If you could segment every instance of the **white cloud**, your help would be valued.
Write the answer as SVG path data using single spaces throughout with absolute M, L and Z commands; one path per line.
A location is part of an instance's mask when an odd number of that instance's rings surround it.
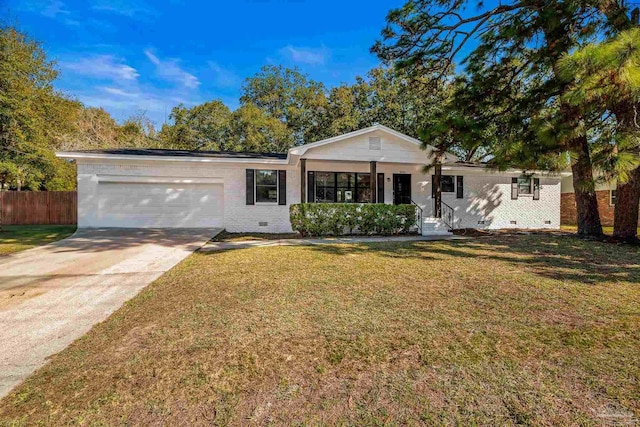
M 157 12 L 147 4 L 139 0 L 134 1 L 134 0 L 123 1 L 117 0 L 94 0 L 91 8 L 96 11 L 122 15 L 122 16 L 139 18 L 153 15 Z
M 61 61 L 60 65 L 62 69 L 81 75 L 94 78 L 111 80 L 116 81 L 134 81 L 140 76 L 136 69 L 124 63 L 119 59 L 111 55 L 99 55 L 87 58 L 82 58 L 75 61 Z
M 157 72 L 160 77 L 166 80 L 178 83 L 187 88 L 196 89 L 200 84 L 199 79 L 194 75 L 182 69 L 179 65 L 179 61 L 175 59 L 160 60 L 150 49 L 143 51 L 147 57 L 156 67 Z
M 209 67 L 214 73 L 214 77 L 212 81 L 213 84 L 218 87 L 232 87 L 237 85 L 240 81 L 240 77 L 230 70 L 226 69 L 222 67 L 218 64 L 212 61 L 208 62 Z
M 289 45 L 280 50 L 280 53 L 294 62 L 311 65 L 322 65 L 327 61 L 330 55 L 330 50 L 324 46 L 318 48 L 302 47 L 296 47 Z
M 76 26 L 81 24 L 78 21 L 71 18 L 71 12 L 66 8 L 66 4 L 59 0 L 48 1 L 44 0 L 26 0 L 18 5 L 18 9 L 33 13 L 39 14 L 45 17 L 62 22 L 63 24 Z
M 128 91 L 113 87 L 101 87 L 102 90 L 110 94 L 122 97 L 129 98 L 137 98 L 139 97 L 139 93 Z

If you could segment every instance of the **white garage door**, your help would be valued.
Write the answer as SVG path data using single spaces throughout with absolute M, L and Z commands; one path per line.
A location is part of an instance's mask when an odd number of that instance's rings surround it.
M 98 186 L 98 221 L 102 227 L 138 227 L 142 228 L 167 227 L 199 228 L 204 227 L 223 227 L 223 184 L 132 183 L 100 182 Z

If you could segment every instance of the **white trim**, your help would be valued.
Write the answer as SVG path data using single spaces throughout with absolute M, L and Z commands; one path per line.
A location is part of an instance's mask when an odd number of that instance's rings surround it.
M 503 171 L 486 167 L 470 167 L 442 164 L 442 171 L 454 171 L 465 172 L 458 175 L 475 174 L 485 175 L 489 174 L 512 175 L 521 175 L 525 173 L 528 175 L 539 177 L 547 177 L 558 178 L 564 176 L 571 176 L 566 174 L 563 172 L 554 172 L 538 170 L 531 170 L 507 169 Z
M 357 136 L 363 135 L 375 131 L 380 131 L 385 132 L 405 141 L 409 142 L 422 148 L 423 142 L 419 140 L 380 124 L 377 124 L 372 126 L 334 137 L 292 148 L 289 151 L 289 155 L 296 155 L 301 156 L 310 149 L 329 144 Z M 458 157 L 448 153 L 445 154 L 445 160 L 459 160 Z M 427 150 L 436 151 L 435 147 L 430 145 L 426 145 Z
M 223 178 L 204 178 L 196 177 L 192 178 L 188 177 L 164 177 L 142 176 L 107 175 L 98 174 L 97 177 L 98 182 L 113 183 L 157 183 L 180 184 L 223 184 L 224 182 Z
M 187 156 L 165 156 L 143 155 L 126 155 L 118 154 L 96 153 L 76 152 L 71 151 L 67 152 L 55 152 L 56 156 L 60 158 L 73 159 L 97 159 L 120 160 L 148 161 L 189 162 L 220 163 L 238 163 L 269 164 L 288 165 L 288 159 L 251 158 L 225 158 L 209 157 Z

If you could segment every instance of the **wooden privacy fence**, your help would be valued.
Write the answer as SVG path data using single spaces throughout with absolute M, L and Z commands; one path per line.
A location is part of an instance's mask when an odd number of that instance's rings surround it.
M 0 191 L 1 221 L 3 225 L 28 225 L 61 224 L 77 224 L 77 191 Z

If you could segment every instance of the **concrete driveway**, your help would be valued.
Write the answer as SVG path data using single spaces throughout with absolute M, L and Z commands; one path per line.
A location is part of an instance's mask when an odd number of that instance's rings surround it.
M 221 230 L 215 229 L 95 229 L 78 231 L 73 236 L 48 245 L 0 258 L 0 397 L 6 395 L 12 388 L 45 363 L 47 357 L 60 351 L 85 333 L 95 324 L 102 321 L 143 288 L 204 244 Z

